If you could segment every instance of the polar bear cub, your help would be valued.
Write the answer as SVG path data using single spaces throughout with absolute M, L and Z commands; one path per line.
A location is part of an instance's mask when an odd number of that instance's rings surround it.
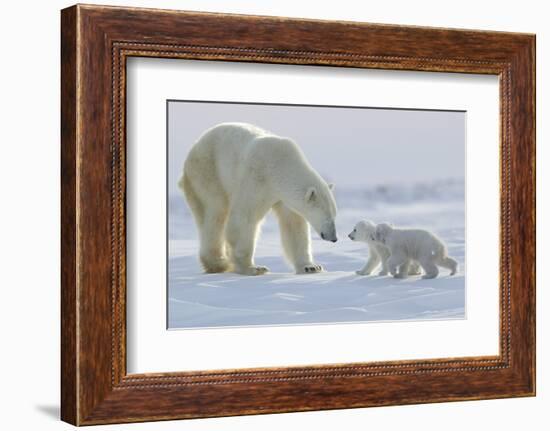
M 403 229 L 395 228 L 385 222 L 377 225 L 372 239 L 384 244 L 389 250 L 391 254 L 387 262 L 388 269 L 392 275 L 398 277 L 403 276 L 396 270 L 406 262 L 412 259 L 419 262 L 425 273 L 422 278 L 429 279 L 437 277 L 439 273 L 438 265 L 451 270 L 450 275 L 455 275 L 458 269 L 458 264 L 456 260 L 448 256 L 447 247 L 437 236 L 427 230 L 419 229 Z
M 364 220 L 357 223 L 352 231 L 348 236 L 351 240 L 363 242 L 367 243 L 369 248 L 369 258 L 364 267 L 355 273 L 359 275 L 370 275 L 381 263 L 381 271 L 377 274 L 381 276 L 389 274 L 388 264 L 388 260 L 391 254 L 388 248 L 383 244 L 375 240 L 376 226 L 372 221 Z M 400 266 L 399 271 L 411 275 L 419 275 L 420 271 L 418 263 L 411 260 L 408 260 Z

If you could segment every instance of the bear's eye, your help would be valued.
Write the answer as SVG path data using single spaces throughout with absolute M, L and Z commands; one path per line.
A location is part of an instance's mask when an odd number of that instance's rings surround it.
M 354 229 L 353 232 L 356 232 L 356 229 Z

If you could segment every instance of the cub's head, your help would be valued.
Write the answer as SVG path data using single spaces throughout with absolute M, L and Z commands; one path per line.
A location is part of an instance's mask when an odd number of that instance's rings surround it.
M 393 227 L 388 223 L 381 223 L 376 226 L 376 227 L 373 239 L 384 244 L 387 242 L 388 237 L 391 233 L 393 231 Z
M 376 229 L 376 225 L 372 221 L 366 220 L 362 220 L 356 224 L 352 232 L 348 236 L 351 240 L 355 241 L 368 242 L 373 240 L 375 233 Z
M 332 184 L 328 184 L 323 181 L 316 185 L 308 188 L 301 204 L 300 212 L 312 226 L 322 239 L 327 241 L 336 242 L 337 238 L 335 224 L 335 220 L 337 209 L 335 200 L 332 191 L 334 187 Z

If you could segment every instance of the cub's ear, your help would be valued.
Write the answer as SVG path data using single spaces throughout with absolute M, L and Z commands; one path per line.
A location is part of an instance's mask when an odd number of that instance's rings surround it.
M 376 226 L 376 227 L 374 236 L 376 241 L 378 241 L 384 243 L 384 240 L 387 233 L 388 226 L 386 223 L 382 223 Z
M 305 197 L 305 202 L 308 203 L 312 203 L 316 201 L 317 197 L 317 191 L 315 187 L 309 187 L 307 191 Z
M 336 186 L 332 183 L 329 183 L 328 186 L 329 190 L 334 191 L 335 187 Z

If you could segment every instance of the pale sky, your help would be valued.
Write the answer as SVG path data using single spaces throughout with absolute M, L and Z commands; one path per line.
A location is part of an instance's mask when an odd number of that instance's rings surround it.
M 312 166 L 329 182 L 335 183 L 337 187 L 360 187 L 386 183 L 413 182 L 428 182 L 433 180 L 450 178 L 461 179 L 465 178 L 465 148 L 466 112 L 389 109 L 325 107 L 208 103 L 169 101 L 168 139 L 169 147 L 168 178 L 170 195 L 177 191 L 176 184 L 180 176 L 184 160 L 190 148 L 206 129 L 223 122 L 247 122 L 268 130 L 274 134 L 291 138 L 300 146 Z

